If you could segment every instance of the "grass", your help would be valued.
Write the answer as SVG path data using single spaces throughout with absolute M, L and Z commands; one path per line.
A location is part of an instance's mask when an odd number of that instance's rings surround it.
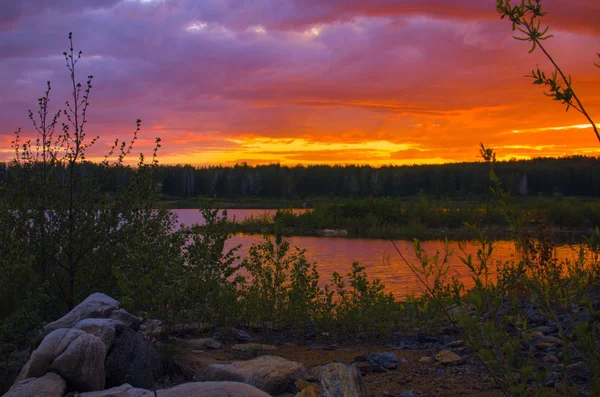
M 510 229 L 502 207 L 497 202 L 484 199 L 462 200 L 431 199 L 424 197 L 406 198 L 324 199 L 313 200 L 314 208 L 305 212 L 293 212 L 293 202 L 288 202 L 287 209 L 279 209 L 274 217 L 265 215 L 249 217 L 241 221 L 229 221 L 228 230 L 233 233 L 266 234 L 281 233 L 288 236 L 319 236 L 324 229 L 345 230 L 349 238 L 381 238 L 433 240 L 438 239 L 464 240 L 472 238 L 472 230 L 465 223 L 484 228 L 489 236 L 497 239 L 510 237 Z M 514 202 L 513 207 L 524 213 L 526 221 L 522 228 L 526 231 L 544 227 L 557 242 L 578 242 L 600 225 L 600 200 L 558 196 L 517 198 Z M 258 200 L 246 204 L 248 208 Z M 261 204 L 276 204 L 268 201 Z M 236 203 L 226 203 L 225 207 Z

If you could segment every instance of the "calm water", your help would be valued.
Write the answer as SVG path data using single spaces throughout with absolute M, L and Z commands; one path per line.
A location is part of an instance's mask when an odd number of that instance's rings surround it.
M 312 262 L 316 262 L 323 283 L 328 282 L 334 271 L 344 274 L 350 271 L 352 262 L 358 261 L 365 266 L 369 278 L 380 278 L 385 285 L 387 290 L 393 293 L 399 299 L 412 292 L 418 293 L 422 290 L 419 281 L 402 260 L 389 240 L 375 239 L 356 239 L 325 237 L 289 237 L 290 245 L 307 250 L 307 258 Z M 449 277 L 454 276 L 463 281 L 467 287 L 473 285 L 469 271 L 459 258 L 464 255 L 456 242 L 449 242 L 449 247 L 455 254 L 448 260 L 451 267 Z M 242 248 L 238 251 L 242 258 L 246 256 L 251 245 L 262 240 L 262 236 L 238 234 L 232 237 L 227 244 L 227 249 L 241 244 Z M 496 241 L 493 259 L 502 261 L 519 258 L 512 241 Z M 173 210 L 178 214 L 180 222 L 185 224 L 202 223 L 202 218 L 197 210 Z M 228 210 L 229 219 L 235 216 L 238 221 L 250 216 L 257 216 L 265 213 L 273 215 L 277 210 Z M 417 260 L 414 254 L 413 245 L 410 241 L 396 240 L 396 244 L 408 261 L 416 264 Z M 443 253 L 444 241 L 427 241 L 420 244 L 430 257 L 438 250 Z M 567 245 L 557 249 L 557 256 L 564 259 L 574 259 L 577 253 Z M 475 255 L 478 247 L 473 243 L 464 243 L 463 247 L 466 253 Z

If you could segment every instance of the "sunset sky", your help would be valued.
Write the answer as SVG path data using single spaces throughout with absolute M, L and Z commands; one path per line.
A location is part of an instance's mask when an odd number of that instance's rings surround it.
M 434 163 L 477 160 L 479 142 L 495 146 L 501 158 L 600 154 L 600 145 L 582 115 L 544 97 L 543 90 L 524 77 L 536 64 L 551 73 L 549 63 L 539 51 L 528 55 L 529 44 L 512 40 L 511 25 L 496 14 L 495 0 L 1 0 L 0 5 L 0 160 L 10 158 L 10 140 L 18 126 L 31 133 L 26 110 L 34 108 L 47 80 L 52 80 L 54 107 L 65 102 L 69 80 L 62 53 L 68 48 L 67 33 L 73 31 L 76 48 L 84 50 L 79 76 L 95 75 L 87 133 L 102 137 L 93 154 L 100 157 L 115 137 L 128 138 L 138 117 L 144 121 L 136 152 L 150 152 L 155 136 L 163 139 L 159 162 L 201 165 L 247 163 L 314 164 L 318 163 L 397 164 Z M 600 47 L 600 0 L 542 0 L 554 36 L 545 45 L 573 79 L 573 85 L 595 121 L 600 124 L 600 69 L 594 67 Z

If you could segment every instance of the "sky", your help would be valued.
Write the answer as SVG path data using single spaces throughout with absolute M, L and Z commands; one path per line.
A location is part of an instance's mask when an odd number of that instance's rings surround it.
M 88 135 L 101 137 L 87 158 L 100 159 L 116 138 L 127 139 L 135 128 L 135 119 L 142 119 L 142 130 L 133 152 L 150 154 L 155 137 L 163 139 L 158 159 L 162 164 L 227 165 L 244 162 L 251 164 L 411 164 L 477 161 L 480 142 L 494 147 L 501 159 L 582 154 L 599 156 L 600 146 L 584 116 L 544 96 L 542 88 L 525 77 L 536 65 L 552 73 L 548 60 L 538 51 L 528 54 L 529 44 L 513 40 L 510 23 L 496 15 L 494 0 L 15 0 L 1 0 L 0 5 L 0 160 L 11 159 L 10 142 L 16 129 L 22 126 L 24 135 L 33 137 L 27 109 L 34 109 L 49 79 L 53 86 L 51 108 L 58 109 L 68 97 L 69 77 L 62 53 L 69 48 L 68 33 L 73 32 L 76 51 L 83 50 L 77 76 L 94 75 L 87 128 Z M 596 0 L 541 0 L 554 36 L 544 44 L 573 79 L 573 86 L 592 117 L 600 124 L 600 70 L 594 66 L 600 51 L 600 2 Z

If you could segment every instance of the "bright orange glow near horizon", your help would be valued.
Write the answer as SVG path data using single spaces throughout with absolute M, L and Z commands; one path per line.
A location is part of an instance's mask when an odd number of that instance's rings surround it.
M 0 161 L 10 159 L 12 132 L 19 127 L 31 138 L 27 109 L 34 107 L 48 80 L 53 81 L 53 106 L 63 103 L 68 93 L 68 76 L 62 57 L 68 31 L 74 32 L 76 46 L 84 51 L 79 76 L 95 75 L 87 133 L 102 138 L 88 158 L 99 159 L 116 136 L 127 140 L 137 118 L 143 119 L 142 131 L 134 151 L 150 154 L 155 136 L 163 138 L 159 158 L 161 164 L 228 165 L 244 162 L 251 164 L 368 164 L 372 166 L 477 161 L 480 142 L 495 147 L 501 159 L 575 155 L 600 156 L 600 146 L 584 116 L 544 96 L 542 87 L 523 77 L 538 65 L 549 74 L 553 68 L 540 51 L 528 54 L 529 44 L 513 40 L 510 23 L 496 15 L 494 1 L 468 0 L 453 3 L 441 0 L 372 1 L 346 0 L 288 0 L 275 6 L 275 0 L 239 3 L 233 0 L 83 0 L 79 2 L 60 0 L 40 6 L 38 0 L 0 3 Z M 600 47 L 600 2 L 593 0 L 543 0 L 553 37 L 544 43 L 564 70 L 572 75 L 574 88 L 595 122 L 600 122 L 600 69 L 594 66 Z

